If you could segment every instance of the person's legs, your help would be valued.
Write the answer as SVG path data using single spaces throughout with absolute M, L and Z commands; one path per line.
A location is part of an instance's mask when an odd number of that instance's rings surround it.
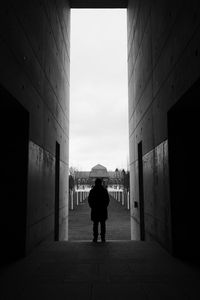
M 93 224 L 93 241 L 96 242 L 97 242 L 98 236 L 98 224 L 99 222 L 98 221 L 94 221 Z
M 106 225 L 105 221 L 101 221 L 100 224 L 101 222 L 101 238 L 102 242 L 105 242 L 106 226 Z

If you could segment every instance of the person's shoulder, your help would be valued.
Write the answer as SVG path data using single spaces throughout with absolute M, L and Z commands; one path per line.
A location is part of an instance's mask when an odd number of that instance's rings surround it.
M 92 193 L 94 193 L 96 191 L 96 187 L 94 186 L 93 186 L 90 191 Z
M 102 187 L 103 192 L 106 194 L 108 193 L 108 190 L 104 187 Z
M 91 188 L 89 192 L 89 194 L 91 194 L 93 190 L 93 188 Z

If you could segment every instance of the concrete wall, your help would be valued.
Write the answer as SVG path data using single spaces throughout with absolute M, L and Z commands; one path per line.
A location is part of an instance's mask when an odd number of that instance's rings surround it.
M 129 130 L 130 138 L 131 214 L 132 224 L 132 239 L 140 239 L 140 217 L 139 208 L 133 206 L 134 201 L 139 202 L 138 177 L 138 160 L 137 145 L 142 140 L 143 152 L 144 209 L 145 223 L 145 240 L 156 240 L 169 250 L 171 245 L 169 185 L 168 170 L 168 144 L 167 121 L 167 112 L 182 96 L 200 76 L 200 6 L 198 0 L 186 1 L 156 0 L 152 1 L 144 0 L 130 0 L 128 6 L 128 62 L 129 84 L 129 120 L 130 126 Z
M 16 98 L 29 113 L 30 117 L 29 140 L 28 188 L 27 211 L 27 251 L 48 237 L 53 238 L 54 225 L 55 173 L 55 156 L 56 140 L 60 145 L 60 239 L 67 239 L 68 211 L 68 142 L 69 108 L 69 46 L 70 12 L 67 0 L 26 0 L 22 1 L 1 1 L 0 20 L 0 83 L 12 96 Z
M 114 8 L 127 8 L 127 6 L 128 0 L 69 0 L 70 6 L 72 8 L 109 8 L 113 9 Z

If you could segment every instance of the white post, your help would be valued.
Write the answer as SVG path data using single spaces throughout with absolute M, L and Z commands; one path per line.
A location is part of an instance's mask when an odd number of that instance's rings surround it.
M 78 191 L 76 191 L 76 195 L 77 205 L 78 207 L 79 202 L 78 195 Z
M 73 210 L 74 209 L 73 204 L 73 192 L 72 190 L 70 194 L 71 200 L 71 210 Z
M 80 191 L 80 201 L 82 204 L 82 191 Z
M 127 208 L 129 211 L 130 207 L 129 194 L 129 192 L 127 192 Z
M 124 191 L 122 191 L 122 204 L 124 207 Z

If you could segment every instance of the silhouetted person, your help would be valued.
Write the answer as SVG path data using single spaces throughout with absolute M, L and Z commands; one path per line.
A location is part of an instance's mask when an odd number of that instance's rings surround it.
M 106 221 L 108 217 L 107 206 L 108 208 L 109 202 L 109 195 L 107 189 L 106 189 L 102 186 L 102 182 L 100 178 L 95 179 L 95 185 L 91 190 L 89 194 L 88 201 L 89 205 L 91 208 L 91 219 L 93 222 L 93 242 L 97 242 L 98 236 L 98 228 L 100 222 L 101 232 L 101 241 L 105 243 L 106 225 Z

